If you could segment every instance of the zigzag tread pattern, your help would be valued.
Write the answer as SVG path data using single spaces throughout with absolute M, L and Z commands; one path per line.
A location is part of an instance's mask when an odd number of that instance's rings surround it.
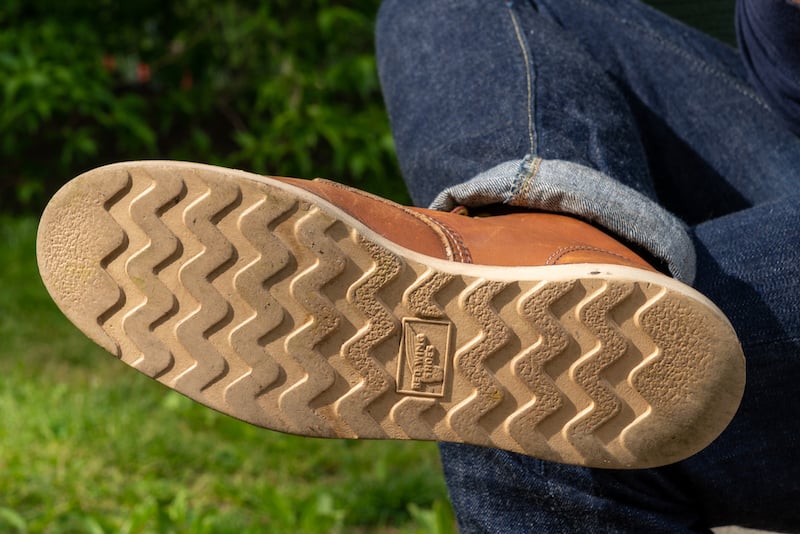
M 485 360 L 505 345 L 511 337 L 511 329 L 491 306 L 491 300 L 509 284 L 503 282 L 479 280 L 462 294 L 463 308 L 472 318 L 481 330 L 478 336 L 454 356 L 454 365 L 457 371 L 472 385 L 473 391 L 469 397 L 450 410 L 447 417 L 450 428 L 469 443 L 491 443 L 488 435 L 478 421 L 501 403 L 505 393 L 505 389 L 484 365 Z
M 361 381 L 337 401 L 334 408 L 337 415 L 359 436 L 372 438 L 385 437 L 386 433 L 379 422 L 365 412 L 366 408 L 379 397 L 390 391 L 394 385 L 394 379 L 383 366 L 374 360 L 371 354 L 371 350 L 397 331 L 397 321 L 387 307 L 378 297 L 378 291 L 394 279 L 400 273 L 402 266 L 401 260 L 385 249 L 358 235 L 358 245 L 368 253 L 374 263 L 373 268 L 367 272 L 349 288 L 348 299 L 355 304 L 366 320 L 366 326 L 342 346 L 341 353 L 343 357 L 362 377 Z
M 602 377 L 602 371 L 624 355 L 627 349 L 627 341 L 609 319 L 609 311 L 630 295 L 633 290 L 632 284 L 608 283 L 603 286 L 596 296 L 591 296 L 590 301 L 580 308 L 580 321 L 589 328 L 598 341 L 596 348 L 587 354 L 574 366 L 573 373 L 575 384 L 581 387 L 591 399 L 591 406 L 570 422 L 565 431 L 571 443 L 580 449 L 580 442 L 592 436 L 603 424 L 607 422 L 620 411 L 622 402 L 613 389 Z
M 151 333 L 155 327 L 177 313 L 178 301 L 172 292 L 157 275 L 159 268 L 180 256 L 181 248 L 179 240 L 162 221 L 160 215 L 179 202 L 186 193 L 186 187 L 181 179 L 152 181 L 148 188 L 130 202 L 128 210 L 129 220 L 150 238 L 145 247 L 133 253 L 126 263 L 126 273 L 129 278 L 138 281 L 137 288 L 142 292 L 142 299 L 139 304 L 125 315 L 122 322 L 124 332 L 143 354 L 138 359 L 130 364 L 149 376 L 157 377 L 174 365 L 174 358 L 171 349 Z
M 703 333 L 713 329 L 709 318 L 682 304 L 680 296 L 653 297 L 661 288 L 638 289 L 635 282 L 602 281 L 602 277 L 554 282 L 531 280 L 512 282 L 448 273 L 396 254 L 345 224 L 348 238 L 332 237 L 331 228 L 341 220 L 337 214 L 268 184 L 226 179 L 214 171 L 185 172 L 158 170 L 135 172 L 107 193 L 102 212 L 116 222 L 98 265 L 119 288 L 94 318 L 110 337 L 128 337 L 121 345 L 141 356 L 125 360 L 152 377 L 169 376 L 168 385 L 215 408 L 266 427 L 306 435 L 337 437 L 407 437 L 493 445 L 546 458 L 599 464 L 613 455 L 597 437 L 634 394 L 642 397 L 636 415 L 651 410 L 669 410 L 675 391 L 697 387 L 692 376 L 705 375 L 713 351 Z M 424 351 L 440 350 L 442 383 L 434 394 L 399 388 L 393 373 L 409 347 L 395 346 L 401 321 L 410 318 L 430 329 L 453 328 L 453 351 L 434 336 L 422 342 Z M 658 350 L 636 362 L 629 337 L 634 329 Z M 606 373 L 620 361 L 632 369 L 616 368 L 613 382 Z M 555 434 L 542 432 L 555 421 L 563 426 Z M 644 418 L 640 417 L 623 430 L 632 433 Z M 695 362 L 679 357 L 683 354 L 704 356 Z M 640 292 L 634 311 L 630 298 L 634 290 Z M 669 388 L 653 387 L 658 380 L 667 380 Z M 136 234 L 136 247 L 131 247 L 127 234 Z M 615 384 L 631 389 L 623 396 Z M 347 256 L 354 251 L 360 257 L 357 262 Z
M 107 193 L 106 200 L 102 203 L 103 209 L 102 216 L 109 224 L 105 225 L 105 229 L 112 228 L 116 235 L 115 239 L 107 239 L 109 251 L 103 255 L 99 262 L 99 266 L 104 272 L 106 281 L 115 286 L 116 300 L 97 316 L 97 323 L 109 339 L 113 339 L 113 343 L 116 350 L 112 351 L 117 357 L 122 358 L 121 345 L 107 326 L 108 321 L 124 308 L 127 300 L 127 296 L 123 288 L 118 284 L 110 266 L 128 250 L 129 241 L 127 233 L 122 226 L 111 214 L 111 209 L 131 192 L 133 182 L 129 173 L 122 173 L 118 172 L 113 175 L 111 180 L 106 181 L 106 186 L 111 188 Z M 119 181 L 117 187 L 113 187 L 114 177 Z M 108 348 L 105 344 L 100 343 Z
M 212 185 L 206 185 L 206 191 L 185 209 L 183 218 L 186 228 L 202 245 L 202 251 L 186 261 L 180 270 L 179 276 L 181 283 L 196 303 L 193 311 L 175 325 L 175 335 L 186 351 L 188 367 L 181 370 L 173 382 L 178 390 L 195 397 L 227 374 L 228 362 L 209 338 L 233 320 L 232 307 L 228 301 L 213 284 L 214 279 L 232 265 L 237 257 L 236 249 L 218 228 L 217 223 L 241 203 L 242 195 L 237 184 L 220 182 Z
M 409 438 L 425 440 L 458 440 L 458 436 L 451 429 L 446 422 L 437 426 L 446 415 L 443 409 L 436 421 L 429 422 L 425 417 L 438 402 L 434 399 L 430 398 L 411 396 L 404 396 L 392 406 L 389 415 L 389 420 Z M 457 276 L 428 268 L 418 276 L 415 280 L 404 292 L 401 300 L 411 317 L 426 319 L 445 319 L 445 313 L 441 305 L 437 300 L 438 293 L 454 280 Z M 444 365 L 448 364 L 445 357 Z
M 569 344 L 577 345 L 563 323 L 550 311 L 554 304 L 572 294 L 579 295 L 586 292 L 580 280 L 561 282 L 532 282 L 533 287 L 516 299 L 518 315 L 539 334 L 539 340 L 509 359 L 512 373 L 529 392 L 527 402 L 522 402 L 512 414 L 502 419 L 500 434 L 506 433 L 517 446 L 511 445 L 512 450 L 557 460 L 579 461 L 583 458 L 601 457 L 607 460 L 610 453 L 592 436 L 616 416 L 623 401 L 601 373 L 628 351 L 628 342 L 611 318 L 611 312 L 631 295 L 634 286 L 630 283 L 608 283 L 571 305 L 567 314 L 595 337 L 586 343 L 593 348 L 582 354 L 577 362 L 566 367 L 560 383 L 571 390 L 570 397 L 586 399 L 576 416 L 570 416 L 562 430 L 567 441 L 555 447 L 567 450 L 556 450 L 539 428 L 541 423 L 573 403 L 564 403 L 568 395 L 556 385 L 557 376 L 548 374 L 548 365 L 566 355 L 565 350 Z M 492 420 L 489 414 L 501 405 L 503 398 L 512 393 L 522 398 L 526 397 L 517 384 L 498 381 L 497 374 L 487 370 L 481 363 L 502 349 L 512 332 L 492 308 L 492 301 L 504 286 L 495 282 L 482 282 L 466 289 L 461 297 L 464 309 L 481 327 L 481 335 L 456 355 L 456 368 L 469 379 L 472 388 L 466 398 L 450 410 L 447 416 L 449 427 L 457 433 L 457 440 L 481 444 L 497 444 L 498 435 L 489 439 L 490 429 L 482 429 L 478 422 Z M 643 363 L 635 368 L 641 373 L 647 365 Z M 631 431 L 633 423 L 625 429 Z
M 510 435 L 525 449 L 541 446 L 543 439 L 538 432 L 538 425 L 549 416 L 559 410 L 564 403 L 562 395 L 551 378 L 544 369 L 545 364 L 557 357 L 568 347 L 570 335 L 553 314 L 550 308 L 555 302 L 570 292 L 576 285 L 575 280 L 555 283 L 545 283 L 536 287 L 520 299 L 520 315 L 538 330 L 540 338 L 530 349 L 524 350 L 512 363 L 515 375 L 529 388 L 533 398 L 522 406 L 507 419 L 506 427 Z
M 341 430 L 335 430 L 329 421 L 311 409 L 310 402 L 333 384 L 335 371 L 315 352 L 315 347 L 337 327 L 340 319 L 333 305 L 318 293 L 321 287 L 340 274 L 343 267 L 341 252 L 328 240 L 328 248 L 324 253 L 326 274 L 313 281 L 305 281 L 320 265 L 296 276 L 292 284 L 294 296 L 317 294 L 302 305 L 308 310 L 316 310 L 317 316 L 287 336 L 290 356 L 310 370 L 304 379 L 289 387 L 281 396 L 280 413 L 291 412 L 291 422 L 276 415 L 271 422 L 264 420 L 265 413 L 247 418 L 259 420 L 269 426 L 318 435 L 341 435 Z M 369 347 L 378 343 L 396 328 L 396 322 L 374 294 L 400 270 L 400 263 L 384 250 L 361 238 L 360 246 L 369 252 L 379 266 L 382 259 L 385 265 L 376 269 L 384 275 L 372 278 L 369 273 L 350 289 L 351 299 L 362 304 L 360 311 L 384 324 L 382 334 L 361 333 L 346 343 L 343 352 L 350 364 L 368 378 L 352 388 L 337 401 L 337 415 L 345 421 L 354 434 L 366 437 L 382 437 L 386 435 L 377 422 L 349 406 L 352 400 L 371 390 L 372 398 L 362 399 L 362 405 L 367 405 L 376 397 L 387 392 L 393 380 L 386 371 L 368 360 L 357 361 Z M 475 362 L 500 349 L 509 335 L 509 329 L 487 304 L 506 284 L 484 283 L 467 290 L 463 296 L 464 308 L 482 328 L 484 337 L 457 357 L 462 371 L 475 386 L 475 394 L 448 414 L 449 430 L 456 430 L 457 438 L 469 442 L 486 443 L 489 439 L 475 423 L 499 404 L 504 390 L 488 373 L 475 372 L 482 366 Z M 280 366 L 261 352 L 249 357 L 240 355 L 254 369 L 248 376 L 235 380 L 225 393 L 230 409 L 247 411 L 254 398 L 277 379 L 282 371 Z M 434 295 L 454 279 L 453 275 L 429 271 L 419 277 L 406 294 L 406 300 L 421 317 L 431 318 L 443 316 L 442 308 L 433 300 Z M 454 437 L 441 431 L 435 432 L 419 420 L 419 416 L 431 407 L 430 399 L 400 398 L 389 416 L 413 438 Z M 215 232 L 204 236 L 202 231 L 194 231 L 199 240 L 226 252 L 207 262 L 202 270 L 206 274 L 192 273 L 190 278 L 207 282 L 230 264 L 234 254 Z M 251 333 L 249 341 L 241 341 L 240 337 L 249 326 L 258 326 L 260 336 L 264 336 L 281 321 L 280 317 L 265 318 L 256 314 L 232 329 L 231 340 L 239 340 L 238 347 L 253 348 L 255 339 Z M 319 228 L 309 222 L 315 216 L 311 214 L 297 223 L 296 234 L 308 251 L 326 242 L 325 229 L 333 221 L 327 220 Z M 199 200 L 185 210 L 192 220 L 207 220 L 212 226 L 240 200 L 241 192 L 237 190 L 233 196 L 212 207 L 206 206 L 201 217 L 194 217 Z M 230 302 L 207 301 L 206 306 L 227 312 L 201 322 L 205 329 L 198 338 L 206 339 L 208 331 L 229 320 Z M 288 264 L 288 254 L 284 249 L 273 266 L 261 275 L 263 281 L 255 285 L 243 271 L 235 276 L 246 287 L 263 286 L 270 277 Z M 548 380 L 541 375 L 536 379 L 528 375 L 528 381 L 542 387 L 537 398 L 539 410 L 559 402 L 557 394 L 547 387 Z M 523 415 L 527 410 L 521 409 L 509 418 L 508 431 L 516 440 L 525 441 L 521 434 L 526 419 Z M 200 382 L 205 387 L 227 369 L 225 359 L 218 355 L 217 376 L 206 372 Z M 264 300 L 270 298 L 268 294 L 252 295 L 251 308 L 263 307 Z M 268 250 L 276 258 L 275 251 L 282 248 L 274 243 L 254 247 Z M 251 261 L 244 270 L 264 269 L 264 261 Z M 164 193 L 161 205 L 150 211 L 156 211 L 173 201 L 174 196 Z M 242 234 L 253 240 L 259 232 L 244 228 Z M 545 418 L 547 414 L 542 411 L 527 420 L 532 423 Z M 219 293 L 206 288 L 199 292 L 207 298 Z M 245 396 L 237 390 L 249 382 L 253 382 Z M 298 423 L 298 414 L 301 410 L 307 414 L 305 424 Z M 527 312 L 542 308 L 532 304 L 536 299 L 531 299 Z M 283 313 L 279 302 L 272 308 L 279 316 Z M 182 342 L 186 344 L 186 331 L 177 331 Z M 550 326 L 550 335 L 557 340 L 560 335 Z M 153 257 L 149 264 L 158 264 L 165 259 Z M 306 394 L 293 399 L 305 387 Z M 199 311 L 188 316 L 196 321 Z M 186 266 L 190 266 L 202 255 L 192 259 Z M 554 347 L 553 340 L 542 347 Z M 265 220 L 254 225 L 263 228 Z M 520 375 L 524 381 L 527 375 L 523 370 Z M 363 292 L 371 293 L 370 297 L 361 296 Z M 188 370 L 194 374 L 198 370 L 193 367 Z M 203 356 L 206 364 L 213 360 Z M 171 255 L 168 250 L 160 256 Z M 296 351 L 301 345 L 305 350 Z M 256 209 L 245 210 L 249 214 Z
M 280 377 L 283 371 L 274 355 L 270 353 L 261 341 L 285 320 L 285 310 L 267 288 L 270 280 L 290 265 L 292 256 L 286 246 L 270 232 L 264 231 L 278 219 L 294 208 L 297 203 L 292 199 L 274 197 L 269 198 L 257 193 L 248 195 L 257 199 L 242 212 L 237 221 L 237 229 L 241 237 L 239 249 L 249 248 L 249 260 L 233 276 L 234 291 L 249 309 L 246 317 L 231 329 L 228 339 L 232 350 L 250 368 L 248 372 L 232 382 L 225 390 L 224 400 L 233 412 L 250 414 L 249 421 L 272 428 L 285 428 L 286 424 L 276 409 L 257 409 L 259 399 Z
M 177 269 L 176 291 L 180 293 L 181 316 L 172 329 L 172 335 L 164 334 L 174 345 L 177 367 L 161 380 L 185 394 L 215 408 L 255 424 L 285 431 L 287 426 L 274 403 L 262 407 L 259 398 L 282 377 L 283 368 L 264 345 L 263 339 L 284 322 L 284 308 L 270 293 L 266 283 L 291 264 L 290 251 L 266 228 L 295 208 L 297 201 L 284 195 L 276 195 L 252 183 L 221 180 L 217 176 L 198 173 L 181 176 L 191 191 L 179 218 L 172 221 L 188 250 Z M 160 176 L 162 180 L 170 179 L 168 174 Z
M 336 220 L 315 207 L 311 207 L 306 215 L 295 224 L 295 236 L 304 254 L 313 254 L 318 260 L 305 270 L 294 277 L 291 284 L 291 296 L 308 314 L 308 320 L 288 335 L 285 343 L 288 355 L 305 371 L 303 377 L 280 395 L 278 403 L 282 412 L 292 416 L 286 420 L 294 432 L 335 437 L 340 434 L 329 419 L 323 416 L 311 407 L 312 401 L 333 386 L 337 375 L 336 371 L 317 349 L 317 345 L 329 336 L 339 327 L 343 317 L 332 301 L 323 294 L 322 288 L 344 272 L 346 260 L 339 247 L 324 233 Z
M 440 305 L 437 304 L 434 298 L 436 294 L 444 288 L 449 283 L 454 280 L 455 276 L 447 273 L 432 270 L 428 270 L 406 291 L 403 300 L 415 317 L 434 319 L 443 317 L 444 313 Z

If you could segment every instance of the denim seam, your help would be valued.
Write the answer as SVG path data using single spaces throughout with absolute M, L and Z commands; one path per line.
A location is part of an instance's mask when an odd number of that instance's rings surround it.
M 512 9 L 513 4 L 509 3 L 508 10 L 514 30 L 515 35 L 523 57 L 523 61 L 526 75 L 527 103 L 528 137 L 529 135 L 530 154 L 536 153 L 535 146 L 535 133 L 533 123 L 533 108 L 534 104 L 533 97 L 533 75 L 531 65 L 532 64 L 529 53 L 530 48 L 524 38 L 517 18 Z
M 536 152 L 536 137 L 533 118 L 534 114 L 533 82 L 534 76 L 530 57 L 532 52 L 529 47 L 520 26 L 517 18 L 513 11 L 515 1 L 507 1 L 506 6 L 513 26 L 515 37 L 521 51 L 526 74 L 527 90 L 527 96 L 526 111 L 528 122 L 528 132 L 530 151 L 531 155 Z M 435 153 L 451 146 L 452 141 L 448 139 L 427 149 L 430 153 Z
M 519 192 L 519 196 L 522 197 L 528 196 L 531 188 L 534 182 L 539 170 L 543 158 L 534 157 L 532 161 L 531 166 L 531 170 L 523 180 Z
M 538 173 L 542 159 L 528 154 L 523 159 L 520 164 L 520 168 L 515 177 L 507 195 L 504 201 L 505 204 L 512 204 L 530 191 L 535 177 Z
M 587 0 L 580 0 L 586 7 L 598 11 L 602 11 L 621 24 L 628 26 L 638 33 L 650 39 L 684 58 L 699 71 L 707 73 L 726 83 L 731 87 L 763 108 L 771 111 L 770 107 L 755 92 L 732 77 L 708 64 L 672 41 L 664 39 L 656 33 L 639 24 L 635 23 L 628 19 L 618 16 L 616 12 L 611 9 L 599 6 Z
M 533 168 L 529 168 L 529 164 L 532 157 L 536 152 L 536 139 L 533 116 L 534 101 L 533 90 L 533 79 L 532 64 L 530 55 L 531 51 L 525 39 L 516 15 L 513 10 L 515 2 L 507 2 L 507 8 L 517 42 L 521 53 L 526 76 L 526 113 L 528 125 L 529 153 L 523 161 L 522 167 L 512 183 L 509 193 L 504 202 L 510 203 L 521 194 L 530 188 L 529 182 L 538 169 L 538 164 Z

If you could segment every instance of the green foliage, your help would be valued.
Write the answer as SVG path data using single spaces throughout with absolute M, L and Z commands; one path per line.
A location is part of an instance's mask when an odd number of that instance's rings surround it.
M 258 172 L 303 177 L 325 176 L 396 198 L 405 199 L 377 80 L 373 50 L 373 21 L 379 0 L 338 3 L 332 1 L 284 0 L 253 2 L 198 0 L 119 2 L 111 0 L 11 0 L 0 9 L 0 156 L 4 163 L 0 180 L 0 207 L 38 208 L 55 188 L 78 172 L 112 161 L 141 158 L 185 159 L 237 167 Z
M 209 410 L 130 369 L 84 338 L 58 311 L 38 279 L 33 253 L 36 224 L 32 217 L 13 219 L 0 215 L 0 262 L 8 268 L 0 269 L 0 349 L 0 532 L 19 533 L 330 533 L 414 533 L 449 534 L 456 531 L 434 443 L 326 440 L 295 437 L 257 428 Z

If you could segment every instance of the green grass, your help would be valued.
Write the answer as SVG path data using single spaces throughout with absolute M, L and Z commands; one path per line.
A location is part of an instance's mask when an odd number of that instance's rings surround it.
M 434 444 L 405 442 L 363 442 L 298 438 L 256 428 L 202 407 L 130 369 L 85 339 L 52 305 L 37 275 L 34 254 L 36 221 L 32 218 L 13 219 L 0 217 L 0 457 L 0 532 L 96 533 L 137 532 L 223 533 L 260 532 L 451 532 L 455 529 Z

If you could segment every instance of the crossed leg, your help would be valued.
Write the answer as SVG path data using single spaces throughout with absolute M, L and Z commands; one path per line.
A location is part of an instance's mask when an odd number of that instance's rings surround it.
M 403 171 L 414 201 L 440 208 L 501 203 L 572 214 L 599 224 L 661 262 L 672 274 L 693 284 L 725 310 L 739 333 L 748 361 L 748 387 L 739 413 L 727 431 L 706 450 L 685 462 L 659 469 L 630 472 L 601 471 L 549 463 L 504 452 L 454 445 L 442 445 L 443 462 L 462 530 L 517 531 L 696 531 L 722 524 L 742 524 L 777 530 L 800 528 L 798 468 L 792 457 L 800 406 L 790 401 L 800 375 L 800 321 L 797 284 L 800 255 L 798 178 L 800 144 L 746 82 L 735 51 L 640 4 L 629 0 L 571 0 L 518 2 L 388 1 L 383 4 L 378 23 L 378 55 L 381 78 Z

